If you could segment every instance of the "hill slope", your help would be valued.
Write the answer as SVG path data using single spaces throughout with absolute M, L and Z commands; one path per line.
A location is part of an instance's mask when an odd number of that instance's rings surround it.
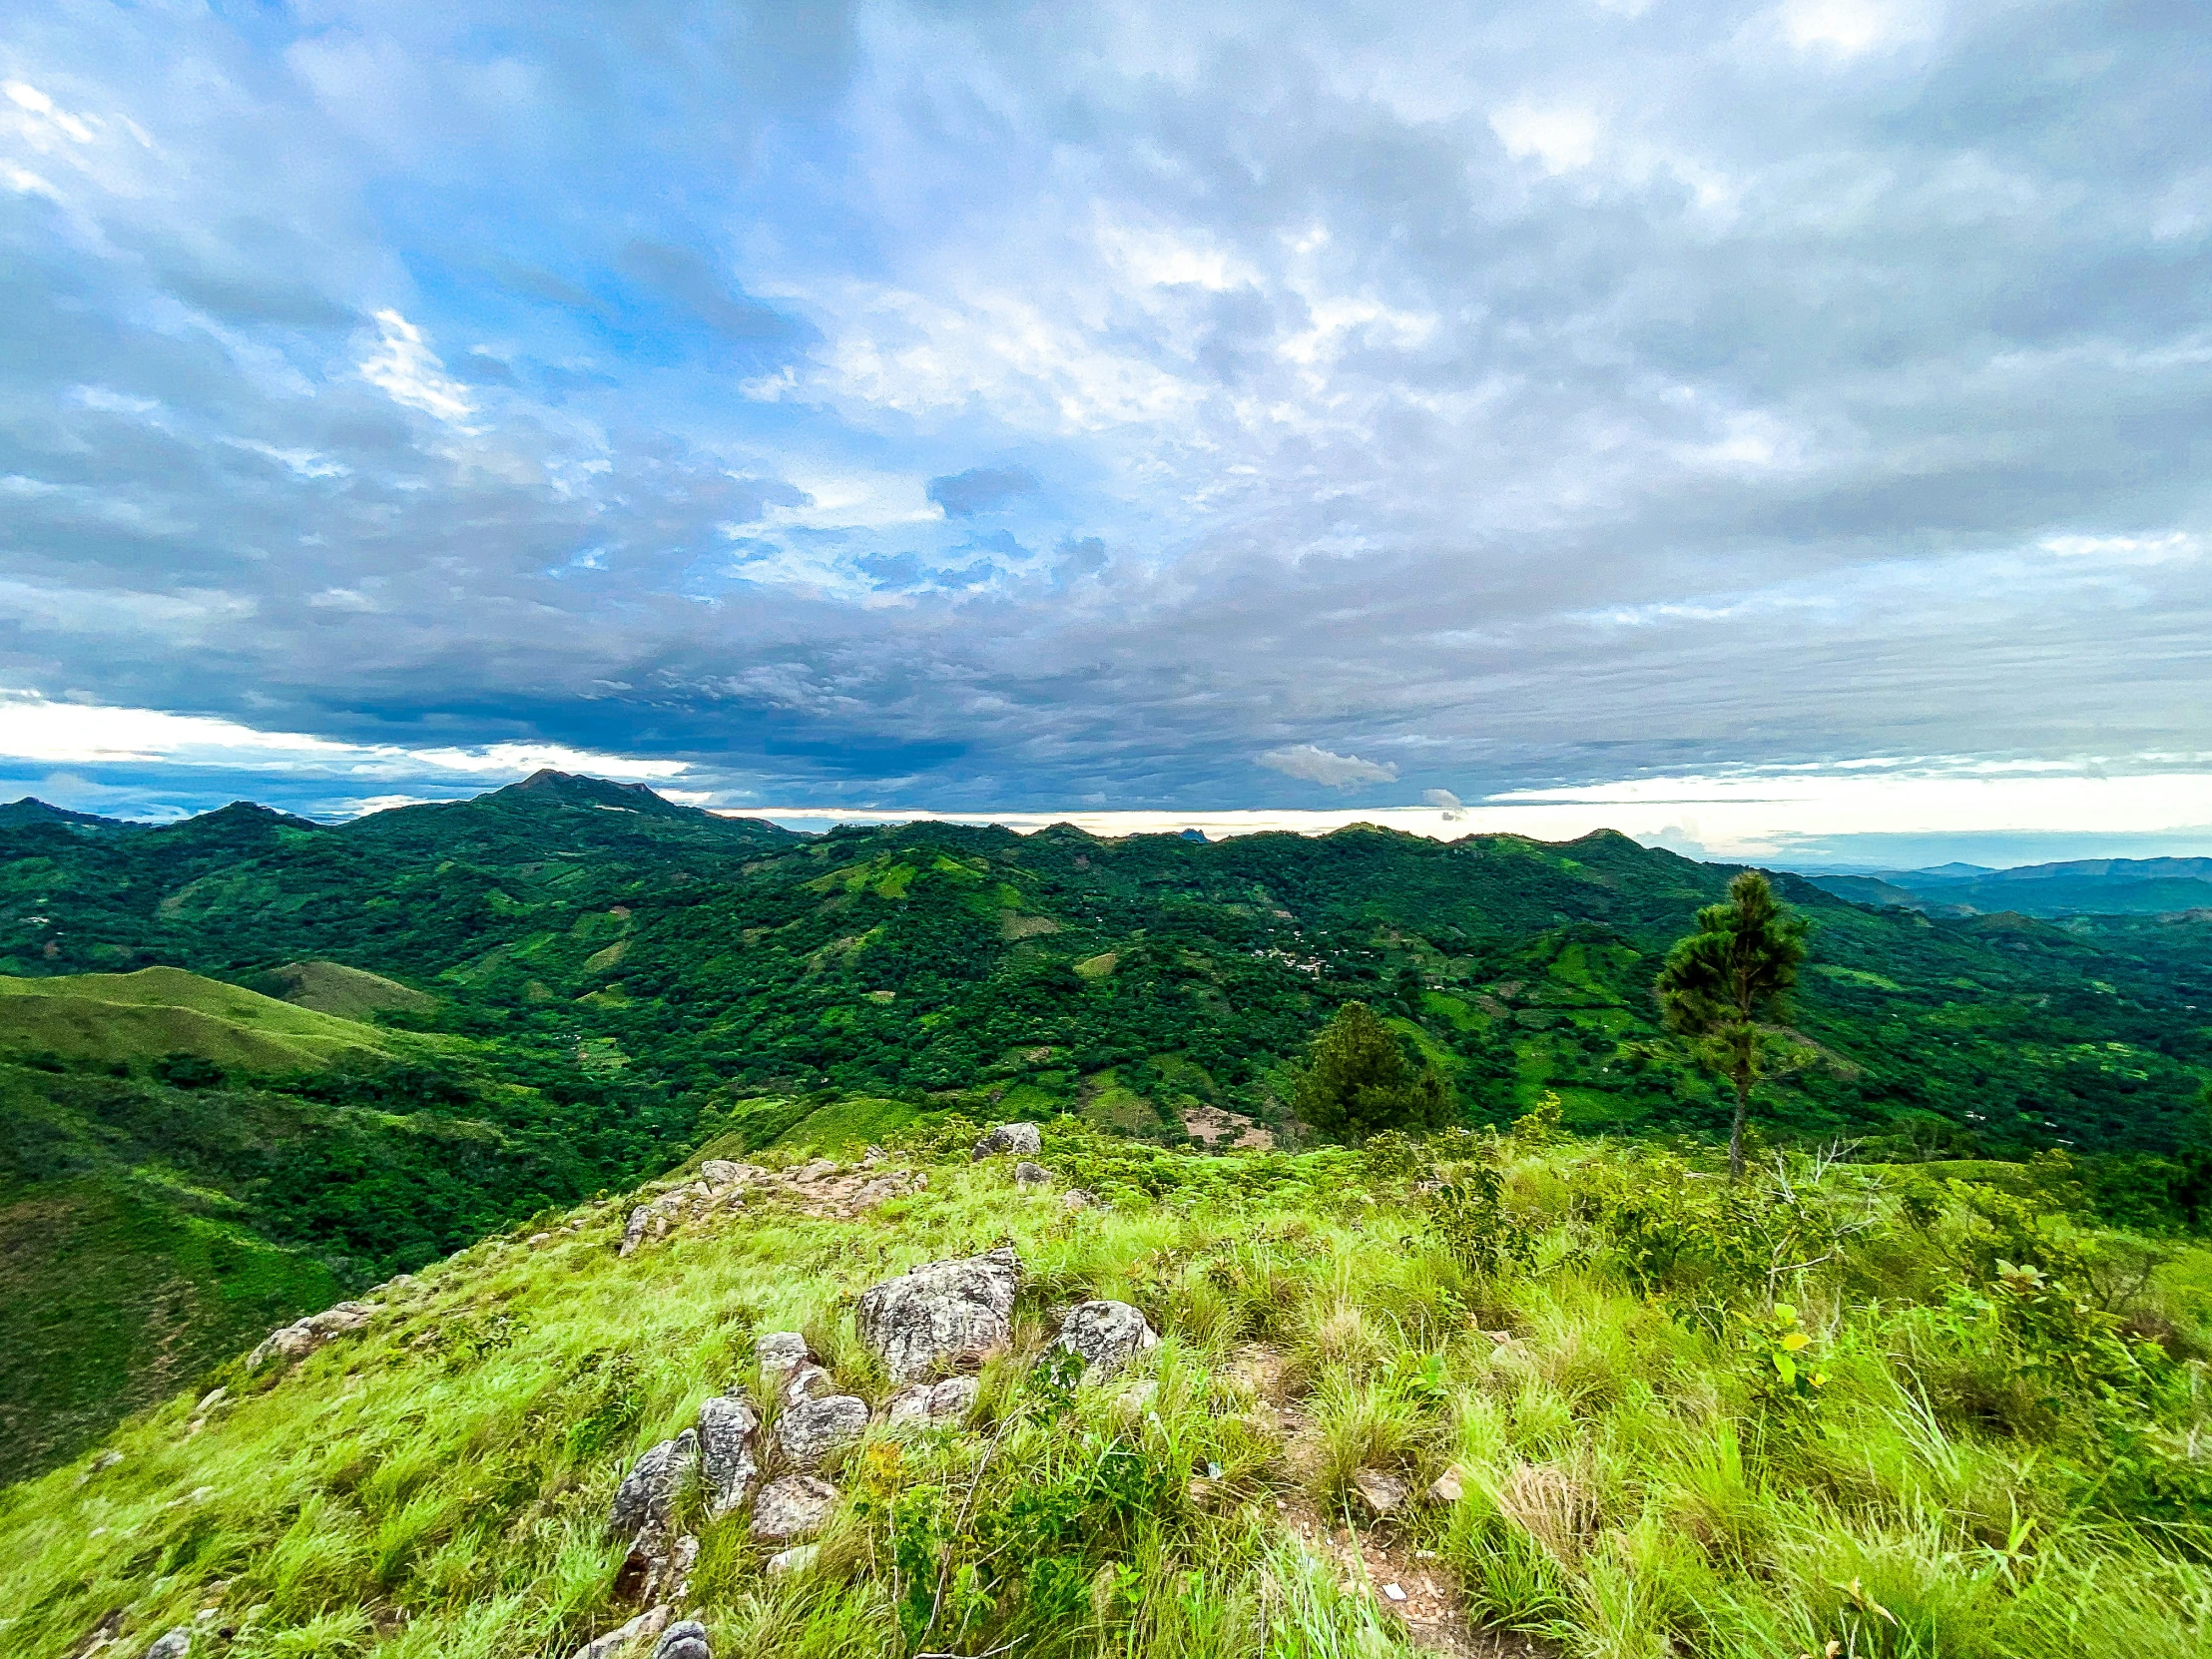
M 1733 1194 L 1665 1155 L 1470 1137 L 1377 1152 L 1195 1159 L 1052 1126 L 1042 1161 L 1111 1202 L 1075 1211 L 949 1135 L 865 1171 L 798 1170 L 654 1199 L 673 1228 L 622 1254 L 626 1202 L 592 1207 L 378 1290 L 365 1326 L 291 1366 L 228 1367 L 212 1406 L 181 1396 L 118 1433 L 107 1453 L 0 1495 L 0 1595 L 11 1653 L 60 1659 L 102 1634 L 136 1653 L 167 1628 L 194 1629 L 194 1659 L 285 1654 L 568 1655 L 641 1611 L 623 1565 L 636 1533 L 648 1565 L 698 1541 L 687 1584 L 660 1590 L 721 1654 L 1514 1654 L 1936 1655 L 1992 1659 L 2194 1659 L 2211 1639 L 2212 1464 L 2202 1362 L 2212 1267 L 2204 1251 L 2141 1246 L 2067 1222 L 2061 1198 L 1795 1161 Z M 978 1396 L 919 1430 L 884 1420 L 895 1385 L 854 1312 L 862 1292 L 911 1266 L 1007 1245 L 1019 1270 L 1002 1338 L 981 1357 Z M 692 1480 L 610 1522 L 618 1482 L 646 1451 L 712 1417 L 726 1435 L 746 1420 L 724 1395 L 746 1393 L 769 1419 L 728 1488 Z M 1047 1343 L 1086 1298 L 1128 1303 L 1163 1340 L 1108 1376 L 1052 1365 Z M 765 1536 L 765 1487 L 805 1460 L 829 1508 L 811 1542 Z M 798 1332 L 826 1367 L 813 1391 L 779 1398 L 764 1337 Z M 851 1412 L 865 1436 L 816 1453 L 813 1424 Z M 2082 1300 L 2115 1267 L 2115 1312 Z

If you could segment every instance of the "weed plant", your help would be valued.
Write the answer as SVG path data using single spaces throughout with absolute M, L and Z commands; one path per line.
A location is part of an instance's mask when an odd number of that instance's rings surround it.
M 772 1578 L 741 1513 L 709 1522 L 696 1492 L 681 1513 L 703 1542 L 691 1595 L 720 1652 L 786 1659 L 965 1654 L 1382 1659 L 1414 1639 L 1345 1544 L 1354 1532 L 1429 1561 L 1476 1625 L 1514 1628 L 1548 1651 L 1607 1659 L 1841 1654 L 1952 1659 L 2183 1659 L 2212 1646 L 2212 1396 L 2205 1372 L 2212 1252 L 2099 1230 L 2068 1211 L 1980 1186 L 1784 1155 L 1735 1187 L 1695 1156 L 1525 1135 L 1447 1135 L 1359 1153 L 1188 1158 L 1102 1138 L 1063 1121 L 1045 1132 L 1059 1191 L 1020 1190 L 997 1164 L 969 1165 L 959 1126 L 918 1129 L 899 1155 L 929 1165 L 930 1186 L 851 1222 L 810 1220 L 765 1205 L 617 1259 L 623 1204 L 586 1208 L 547 1244 L 493 1239 L 385 1292 L 383 1318 L 287 1371 L 217 1373 L 230 1394 L 198 1415 L 185 1395 L 126 1424 L 107 1450 L 0 1495 L 0 1644 L 31 1659 L 80 1653 L 103 1630 L 129 1655 L 204 1612 L 194 1658 L 561 1659 L 629 1615 L 611 1593 L 623 1546 L 603 1528 L 612 1488 L 638 1451 L 688 1425 L 704 1395 L 754 1383 L 755 1335 L 803 1329 L 845 1386 L 878 1401 L 891 1386 L 855 1339 L 851 1304 L 867 1284 L 916 1262 L 1013 1243 L 1027 1268 L 1013 1342 L 987 1365 L 970 1421 L 897 1439 L 878 1427 L 829 1469 L 845 1497 L 808 1568 Z M 1136 1302 L 1165 1340 L 1116 1378 L 1091 1383 L 1045 1355 L 1059 1311 L 1093 1295 Z M 1379 1519 L 1360 1496 L 1362 1474 L 1389 1474 L 1412 1495 Z M 1102 1202 L 1064 1207 L 1073 1184 Z

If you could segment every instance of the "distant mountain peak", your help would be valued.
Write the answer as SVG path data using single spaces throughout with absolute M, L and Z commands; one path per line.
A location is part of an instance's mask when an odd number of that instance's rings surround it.
M 33 797 L 26 796 L 17 801 L 0 805 L 0 828 L 46 825 L 63 826 L 81 830 L 113 830 L 137 828 L 123 821 L 60 808 Z
M 492 793 L 497 797 L 551 800 L 567 806 L 599 807 L 662 815 L 690 816 L 700 811 L 667 800 L 645 784 L 621 782 L 543 768 L 519 782 Z

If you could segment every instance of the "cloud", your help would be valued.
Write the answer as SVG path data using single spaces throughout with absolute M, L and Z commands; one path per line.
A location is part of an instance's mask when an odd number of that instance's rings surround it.
M 1257 757 L 1258 764 L 1290 777 L 1332 788 L 1345 789 L 1360 785 L 1394 781 L 1399 773 L 1393 764 L 1370 762 L 1355 756 L 1341 755 L 1312 744 L 1302 744 L 1268 752 Z
M 962 472 L 929 479 L 925 492 L 928 499 L 936 503 L 948 518 L 966 519 L 999 507 L 1012 500 L 1038 492 L 1039 482 L 1025 467 L 1013 466 L 997 468 L 972 468 Z
M 430 347 L 422 331 L 394 309 L 383 308 L 373 314 L 381 335 L 377 347 L 357 365 L 362 377 L 386 392 L 393 400 L 431 414 L 444 421 L 459 423 L 476 410 L 464 386 L 445 372 L 443 363 Z
M 1439 809 L 1444 822 L 1449 823 L 1463 822 L 1465 818 L 1464 803 L 1451 791 L 1440 789 L 1424 790 L 1421 798 L 1425 806 Z
M 0 682 L 343 745 L 490 752 L 507 743 L 686 766 L 687 788 L 838 806 L 1286 811 L 1313 800 L 1313 773 L 1252 764 L 1300 734 L 1346 734 L 1395 764 L 1396 800 L 1588 788 L 1935 755 L 2180 777 L 2212 753 L 2212 502 L 2204 488 L 2209 113 L 2198 14 L 1801 0 L 1591 5 L 1563 32 L 1540 0 L 1336 13 L 1263 0 L 1089 12 L 1047 39 L 1002 7 L 620 4 L 581 35 L 500 0 L 333 0 L 308 20 L 202 9 L 65 8 L 15 45 L 0 111 Z M 257 789 L 240 773 L 145 751 L 192 792 Z M 2092 65 L 2020 100 L 2018 62 Z M 1653 825 L 1717 833 L 1693 802 Z

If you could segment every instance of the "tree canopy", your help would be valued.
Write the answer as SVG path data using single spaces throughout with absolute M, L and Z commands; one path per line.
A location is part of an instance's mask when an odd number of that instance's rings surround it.
M 1298 1115 L 1313 1132 L 1335 1141 L 1357 1143 L 1384 1130 L 1423 1131 L 1444 1127 L 1452 1116 L 1451 1092 L 1431 1062 L 1416 1063 L 1403 1042 L 1364 1001 L 1346 1002 L 1312 1041 L 1308 1069 L 1295 1095 Z
M 1807 924 L 1780 901 L 1764 873 L 1746 870 L 1731 880 L 1728 901 L 1699 909 L 1696 930 L 1675 942 L 1655 982 L 1655 994 L 1668 1028 L 1689 1038 L 1700 1061 L 1731 1083 L 1737 1097 L 1730 1141 L 1730 1177 L 1740 1178 L 1743 1168 L 1743 1138 L 1751 1092 L 1760 1077 L 1777 1068 L 1776 1061 L 1799 1048 L 1772 1026 L 1782 1018 L 1788 994 L 1807 955 Z

